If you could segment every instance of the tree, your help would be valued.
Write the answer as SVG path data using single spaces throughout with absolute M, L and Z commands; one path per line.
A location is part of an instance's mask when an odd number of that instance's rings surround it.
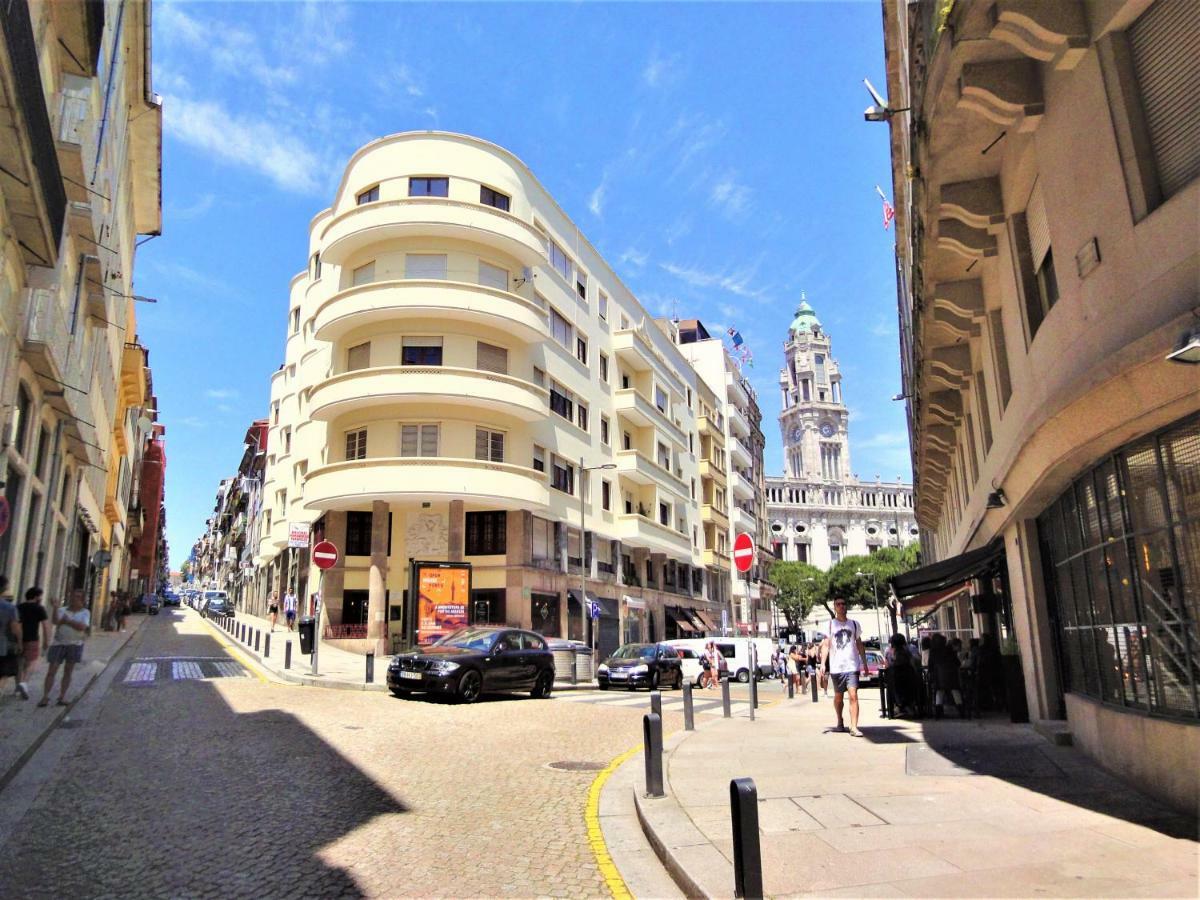
M 816 603 L 822 601 L 827 595 L 827 574 L 807 563 L 776 560 L 770 567 L 768 579 L 777 589 L 776 604 L 784 616 L 790 629 L 798 630 Z
M 888 580 L 915 568 L 919 565 L 919 546 L 914 542 L 903 548 L 885 547 L 870 555 L 845 557 L 829 571 L 827 595 L 823 599 L 828 609 L 835 597 L 846 598 L 848 606 L 872 608 L 876 602 L 874 592 L 877 587 L 879 604 L 888 606 L 895 623 L 895 611 L 890 601 L 891 592 Z

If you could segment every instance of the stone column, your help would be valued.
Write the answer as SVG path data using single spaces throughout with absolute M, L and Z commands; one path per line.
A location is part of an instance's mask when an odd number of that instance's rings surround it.
M 1004 536 L 1014 630 L 1020 653 L 1031 720 L 1065 718 L 1065 710 L 1058 690 L 1059 676 L 1053 650 L 1053 635 L 1046 601 L 1036 520 L 1026 519 L 1007 529 Z
M 345 511 L 331 511 L 325 514 L 326 527 L 325 538 L 333 543 L 339 549 L 339 558 L 335 566 L 324 572 L 320 579 L 322 598 L 322 618 L 329 623 L 336 621 L 340 624 L 343 604 L 345 547 L 346 543 L 346 523 L 347 517 Z M 309 597 L 297 597 L 303 614 L 308 614 Z M 309 581 L 309 593 L 316 593 L 316 581 Z
M 526 511 L 510 510 L 506 516 L 506 559 L 505 608 L 506 623 L 519 622 L 522 628 L 532 626 L 530 592 L 526 585 L 526 568 L 530 562 L 532 547 L 528 536 L 532 527 L 532 514 Z
M 451 500 L 449 504 L 448 553 L 448 561 L 455 562 L 463 562 L 465 550 L 465 515 L 464 504 L 462 500 Z
M 374 641 L 376 657 L 388 654 L 387 639 L 387 597 L 386 588 L 388 569 L 388 541 L 389 506 L 385 501 L 375 500 L 372 504 L 371 548 L 368 587 L 368 638 Z

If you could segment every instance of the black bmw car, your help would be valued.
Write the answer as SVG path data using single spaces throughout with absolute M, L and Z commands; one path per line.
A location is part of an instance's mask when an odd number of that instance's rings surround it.
M 496 626 L 470 626 L 447 635 L 431 645 L 394 656 L 387 673 L 387 686 L 396 697 L 419 692 L 439 693 L 453 696 L 465 703 L 475 702 L 483 693 L 501 691 L 529 691 L 534 698 L 550 697 L 555 675 L 553 657 L 543 637 L 533 632 Z
M 651 690 L 657 690 L 661 686 L 680 688 L 683 682 L 682 664 L 677 649 L 665 644 L 645 644 L 635 643 L 621 646 L 597 668 L 597 682 L 600 689 L 605 691 L 609 687 L 625 687 L 632 690 L 637 687 L 646 687 Z

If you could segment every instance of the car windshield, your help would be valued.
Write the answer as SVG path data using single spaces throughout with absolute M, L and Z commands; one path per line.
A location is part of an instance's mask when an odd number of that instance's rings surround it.
M 206 592 L 204 597 L 211 602 L 216 601 L 220 602 L 226 600 L 226 594 L 223 592 Z
M 643 644 L 628 644 L 620 647 L 613 654 L 613 658 L 618 659 L 636 659 L 640 658 L 649 659 L 654 659 L 655 645 Z
M 473 650 L 487 651 L 491 649 L 499 633 L 493 630 L 465 628 L 445 636 L 434 643 L 433 646 L 450 646 Z

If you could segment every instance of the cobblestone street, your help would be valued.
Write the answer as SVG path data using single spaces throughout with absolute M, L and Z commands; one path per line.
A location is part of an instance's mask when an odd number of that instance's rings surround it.
M 95 698 L 95 713 L 64 724 L 73 743 L 12 834 L 0 864 L 0 881 L 7 896 L 54 897 L 486 896 L 607 896 L 587 839 L 583 808 L 594 773 L 551 769 L 550 762 L 569 761 L 603 764 L 640 741 L 642 707 L 493 697 L 471 706 L 393 698 L 386 694 L 322 690 L 268 683 L 225 652 L 227 645 L 189 609 L 149 619 L 121 659 L 107 692 Z M 669 712 L 667 729 L 680 726 Z

